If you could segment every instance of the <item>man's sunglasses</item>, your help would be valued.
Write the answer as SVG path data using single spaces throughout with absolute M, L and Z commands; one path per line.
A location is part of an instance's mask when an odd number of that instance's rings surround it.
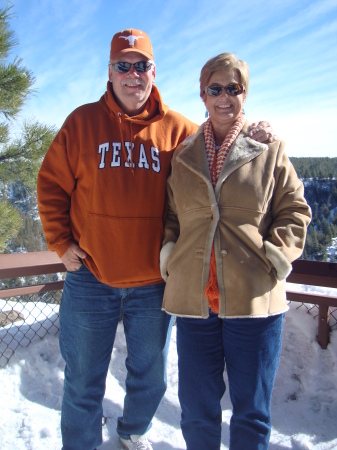
M 224 90 L 228 95 L 233 96 L 237 96 L 243 93 L 245 90 L 244 86 L 240 83 L 230 83 L 230 84 L 224 87 L 216 85 L 207 86 L 204 91 L 206 93 L 211 96 L 219 96 Z
M 110 63 L 110 64 L 114 69 L 117 72 L 122 73 L 128 73 L 133 65 L 136 71 L 141 73 L 149 71 L 154 63 L 151 61 L 139 61 L 135 63 L 125 62 Z

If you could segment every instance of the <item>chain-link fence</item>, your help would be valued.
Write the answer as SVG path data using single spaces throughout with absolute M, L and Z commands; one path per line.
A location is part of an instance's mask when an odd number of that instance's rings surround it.
M 36 294 L 14 297 L 4 300 L 0 300 L 0 367 L 4 367 L 19 346 L 26 347 L 32 342 L 38 339 L 42 339 L 47 334 L 57 335 L 59 328 L 59 305 L 62 291 L 58 290 L 41 294 Z
M 309 314 L 313 315 L 315 319 L 317 319 L 319 314 L 318 307 L 318 305 L 305 303 L 298 303 L 297 309 L 301 309 L 300 308 L 304 310 Z M 337 308 L 330 308 L 329 321 L 329 328 L 330 332 L 334 330 L 337 330 Z
M 10 298 L 5 300 L 0 300 L 1 311 L 0 316 L 0 367 L 4 367 L 19 346 L 27 346 L 35 340 L 41 339 L 47 334 L 57 334 L 59 329 L 59 318 L 58 314 L 61 295 L 61 290 L 40 294 L 36 294 Z M 311 315 L 317 319 L 318 315 L 318 306 L 306 303 L 298 303 L 294 302 L 303 312 Z M 329 323 L 330 331 L 337 330 L 337 308 L 330 308 L 330 318 Z

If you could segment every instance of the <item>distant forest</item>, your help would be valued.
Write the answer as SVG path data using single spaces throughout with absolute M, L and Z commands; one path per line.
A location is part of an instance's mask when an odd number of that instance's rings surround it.
M 299 177 L 303 180 L 305 188 L 305 197 L 312 210 L 312 221 L 309 226 L 308 231 L 305 249 L 301 258 L 321 261 L 326 261 L 337 262 L 336 256 L 337 252 L 328 252 L 334 241 L 337 246 L 337 158 L 320 157 L 312 158 L 295 158 L 291 157 L 290 159 L 295 168 Z
M 289 157 L 300 179 L 337 179 L 337 158 L 321 157 Z

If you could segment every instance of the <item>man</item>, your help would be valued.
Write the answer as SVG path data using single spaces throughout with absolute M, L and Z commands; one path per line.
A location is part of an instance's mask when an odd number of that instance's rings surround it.
M 179 143 L 198 129 L 197 125 L 167 107 L 153 83 L 155 79 L 155 67 L 151 42 L 145 32 L 129 28 L 114 35 L 111 45 L 108 89 L 98 102 L 81 106 L 69 115 L 45 156 L 38 178 L 38 204 L 48 248 L 57 252 L 67 269 L 67 273 L 60 308 L 60 349 L 66 363 L 61 420 L 63 450 L 91 450 L 102 444 L 102 404 L 107 373 L 119 318 L 122 314 L 128 354 L 126 359 L 127 375 L 123 415 L 118 420 L 117 431 L 124 449 L 153 449 L 145 436 L 150 427 L 152 419 L 166 390 L 166 364 L 172 321 L 161 309 L 164 286 L 159 267 L 159 257 L 165 212 L 165 191 L 172 153 Z M 267 137 L 265 132 L 259 133 L 260 139 Z

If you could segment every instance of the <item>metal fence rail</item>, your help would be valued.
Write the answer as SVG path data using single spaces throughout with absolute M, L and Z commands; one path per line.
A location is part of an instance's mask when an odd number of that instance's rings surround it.
M 58 315 L 59 306 L 63 285 L 62 274 L 66 270 L 62 263 L 54 253 L 46 252 L 40 252 L 15 255 L 0 255 L 0 283 L 2 287 L 0 291 L 0 367 L 4 367 L 8 362 L 18 346 L 26 346 L 36 339 L 41 339 L 47 334 L 56 334 L 59 328 Z M 287 296 L 289 301 L 299 302 L 298 308 L 309 314 L 313 315 L 318 320 L 318 340 L 322 348 L 326 348 L 329 340 L 329 332 L 337 329 L 337 297 L 309 292 L 301 292 L 287 289 Z M 294 269 L 288 281 L 295 283 L 331 287 L 337 287 L 337 264 L 331 265 L 324 263 L 307 264 L 311 261 L 299 261 L 294 264 Z M 22 284 L 22 277 L 32 277 L 28 285 L 8 287 L 8 284 Z M 26 283 L 27 278 L 23 278 Z

